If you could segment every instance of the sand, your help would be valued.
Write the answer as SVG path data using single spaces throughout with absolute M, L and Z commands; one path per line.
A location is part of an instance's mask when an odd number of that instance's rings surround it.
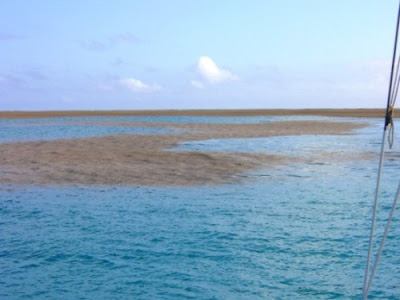
M 261 169 L 271 168 L 288 163 L 316 163 L 327 160 L 360 159 L 364 156 L 358 153 L 355 157 L 345 157 L 341 154 L 330 152 L 321 152 L 312 157 L 295 158 L 257 153 L 226 153 L 174 151 L 172 148 L 185 141 L 225 138 L 242 138 L 308 134 L 346 134 L 357 128 L 366 127 L 365 123 L 311 121 L 290 121 L 284 122 L 257 124 L 200 124 L 125 122 L 123 126 L 148 126 L 178 129 L 178 133 L 159 135 L 117 135 L 92 138 L 0 144 L 0 183 L 67 185 L 129 185 L 152 186 L 185 186 L 223 184 L 244 180 L 243 174 Z M 111 121 L 97 122 L 97 125 L 108 126 L 118 124 Z
M 160 115 L 179 116 L 183 115 L 194 116 L 275 116 L 279 115 L 283 116 L 302 115 L 348 117 L 376 117 L 383 118 L 385 115 L 385 109 L 249 109 L 231 110 L 221 109 L 219 110 L 135 110 L 106 110 L 102 111 L 97 110 L 83 111 L 76 110 L 70 111 L 0 111 L 0 119 L 33 118 L 60 117 L 63 116 L 143 116 Z

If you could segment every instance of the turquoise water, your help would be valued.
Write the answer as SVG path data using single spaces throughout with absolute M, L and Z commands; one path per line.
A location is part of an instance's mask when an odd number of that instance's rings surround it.
M 251 116 L 247 117 L 237 116 L 121 116 L 117 117 L 88 117 L 93 118 L 100 120 L 123 121 L 133 122 L 131 121 L 142 122 L 160 122 L 173 123 L 177 122 L 192 123 L 229 123 L 244 124 L 267 123 L 280 121 L 305 120 L 325 120 L 336 121 L 348 119 L 349 118 L 340 118 L 320 116 Z
M 138 299 L 360 299 L 368 241 L 373 190 L 377 164 L 375 160 L 354 162 L 307 164 L 295 164 L 240 175 L 247 179 L 244 183 L 207 187 L 171 188 L 120 187 L 114 186 L 94 187 L 78 186 L 72 187 L 0 185 L 0 299 L 119 299 L 123 298 Z M 344 151 L 355 151 L 353 147 L 365 148 L 369 152 L 378 152 L 382 130 L 375 120 L 370 120 L 371 128 L 356 131 L 354 135 L 335 136 L 336 145 L 329 137 L 321 137 L 319 144 L 315 136 L 302 136 L 295 140 L 271 140 L 270 149 L 266 138 L 259 152 L 273 151 L 278 145 L 288 154 L 301 151 L 302 145 L 317 144 L 324 150 L 339 146 Z M 400 299 L 400 257 L 398 253 L 400 239 L 399 216 L 394 219 L 392 228 L 371 293 L 371 299 Z M 377 225 L 382 226 L 398 183 L 399 153 L 392 150 L 389 154 L 382 189 L 382 206 Z M 236 148 L 241 151 L 255 151 L 237 141 L 223 146 L 202 145 L 202 150 L 232 151 Z M 303 151 L 315 151 L 319 146 L 315 146 Z M 398 136 L 394 149 L 399 149 Z M 30 139 L 42 138 L 31 134 Z
M 306 154 L 318 154 L 322 149 L 332 151 L 346 153 L 360 151 L 360 145 L 362 145 L 362 150 L 371 153 L 375 153 L 382 138 L 377 139 L 376 131 L 381 122 L 373 121 L 369 121 L 370 126 L 353 132 L 353 134 L 339 135 L 309 135 L 281 136 L 257 138 L 241 138 L 215 139 L 196 141 L 187 141 L 178 146 L 169 150 L 190 151 L 236 152 L 251 153 L 262 153 L 281 154 L 292 157 L 299 156 L 303 156 Z
M 170 129 L 159 127 L 136 127 L 119 125 L 109 126 L 104 126 L 92 124 L 85 124 L 86 121 L 100 121 L 104 118 L 88 117 L 62 117 L 58 118 L 47 118 L 39 119 L 17 120 L 0 120 L 0 143 L 41 140 L 67 139 L 76 138 L 83 138 L 110 135 L 123 134 L 168 134 L 176 131 Z

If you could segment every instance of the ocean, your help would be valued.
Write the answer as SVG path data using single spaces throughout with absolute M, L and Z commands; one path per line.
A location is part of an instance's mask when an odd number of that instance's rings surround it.
M 368 159 L 295 163 L 239 174 L 243 182 L 212 186 L 174 187 L 107 186 L 48 186 L 0 184 L 0 299 L 264 299 L 361 299 L 378 162 L 375 155 Z M 384 120 L 313 117 L 155 117 L 59 118 L 14 120 L 0 120 L 0 143 L 6 143 L 30 140 L 45 140 L 117 134 L 168 134 L 170 129 L 90 125 L 72 121 L 115 119 L 119 121 L 188 122 L 220 122 L 251 123 L 306 119 L 359 122 L 368 122 L 370 126 L 347 135 L 327 136 L 308 135 L 264 138 L 220 139 L 184 142 L 173 150 L 186 151 L 260 152 L 292 156 L 314 154 L 321 150 L 331 150 L 345 154 L 362 150 L 368 153 L 379 153 Z M 400 233 L 399 218 L 396 214 L 369 299 L 400 299 Z M 388 150 L 383 179 L 381 205 L 378 217 L 377 236 L 381 236 L 385 220 L 390 209 L 399 180 L 399 136 L 396 132 L 394 150 Z

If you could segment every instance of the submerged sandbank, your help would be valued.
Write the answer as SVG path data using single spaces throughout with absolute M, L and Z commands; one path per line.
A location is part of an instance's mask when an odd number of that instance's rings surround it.
M 227 124 L 139 123 L 124 123 L 124 126 L 164 126 L 170 128 L 183 129 L 185 133 L 179 133 L 160 135 L 136 135 L 132 134 L 79 139 L 26 142 L 0 144 L 0 183 L 43 184 L 72 185 L 70 184 L 97 185 L 119 184 L 124 185 L 167 186 L 182 186 L 229 183 L 241 180 L 240 174 L 253 170 L 271 167 L 294 161 L 295 159 L 277 155 L 241 153 L 183 152 L 170 150 L 183 141 L 223 138 L 241 138 L 309 134 L 345 134 L 354 129 L 368 126 L 362 123 L 311 121 L 288 121 L 284 122 L 257 124 Z M 335 158 L 335 153 L 321 152 L 318 157 L 295 158 L 300 162 L 312 162 L 321 159 L 340 160 L 347 159 L 342 156 Z M 101 125 L 108 126 L 108 121 Z

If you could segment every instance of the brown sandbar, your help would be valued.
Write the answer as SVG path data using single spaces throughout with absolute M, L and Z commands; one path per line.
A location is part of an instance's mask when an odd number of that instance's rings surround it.
M 0 111 L 0 119 L 42 118 L 55 117 L 64 117 L 97 116 L 152 116 L 156 115 L 167 116 L 245 116 L 291 116 L 295 115 L 312 116 L 324 116 L 347 117 L 385 117 L 385 109 L 365 109 L 359 108 L 361 109 L 240 109 L 232 110 L 228 109 L 192 110 L 85 110 L 55 111 Z
M 228 183 L 240 180 L 239 174 L 258 169 L 271 167 L 290 162 L 315 162 L 321 159 L 335 159 L 335 153 L 322 152 L 315 156 L 294 159 L 278 155 L 271 155 L 256 153 L 237 153 L 173 151 L 172 148 L 185 141 L 225 138 L 242 138 L 308 134 L 345 134 L 354 129 L 365 127 L 364 123 L 329 122 L 318 121 L 290 121 L 284 122 L 257 124 L 193 124 L 171 123 L 130 123 L 129 126 L 159 126 L 184 130 L 184 133 L 157 135 L 119 135 L 90 138 L 27 142 L 0 144 L 0 183 L 7 183 L 69 185 L 73 184 L 94 185 L 109 185 L 182 186 Z M 344 159 L 343 155 L 337 157 L 338 161 Z M 107 121 L 104 126 L 111 125 Z

